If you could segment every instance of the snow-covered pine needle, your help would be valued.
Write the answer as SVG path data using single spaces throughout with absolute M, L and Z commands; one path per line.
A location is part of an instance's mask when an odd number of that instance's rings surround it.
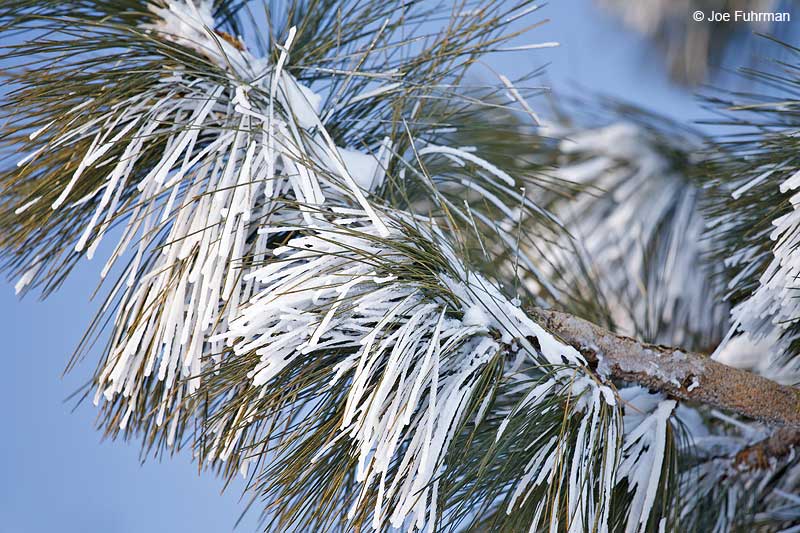
M 595 128 L 561 127 L 551 125 L 543 134 L 559 139 L 557 177 L 584 186 L 575 198 L 555 201 L 549 206 L 563 221 L 574 241 L 563 239 L 551 248 L 549 268 L 558 276 L 567 276 L 562 284 L 568 287 L 582 287 L 583 298 L 603 303 L 609 312 L 610 324 L 623 334 L 637 336 L 649 342 L 705 350 L 715 347 L 725 333 L 728 308 L 718 302 L 722 289 L 718 273 L 705 262 L 712 247 L 705 238 L 706 220 L 703 214 L 703 194 L 684 155 L 700 144 L 697 139 L 682 139 L 674 131 L 668 141 L 665 134 L 638 125 L 647 118 L 628 113 L 630 119 Z
M 1 244 L 5 269 L 21 275 L 18 288 L 56 289 L 79 257 L 105 254 L 100 243 L 118 239 L 101 274 L 114 282 L 95 327 L 110 318 L 110 342 L 93 382 L 107 433 L 140 436 L 149 452 L 192 445 L 197 459 L 228 476 L 250 474 L 249 489 L 265 502 L 264 519 L 269 530 L 488 528 L 494 530 L 641 531 L 678 523 L 663 504 L 676 486 L 672 422 L 674 402 L 642 392 L 640 401 L 618 395 L 606 376 L 589 367 L 581 354 L 525 315 L 521 296 L 502 286 L 520 271 L 546 288 L 540 302 L 558 295 L 523 244 L 560 230 L 558 219 L 529 198 L 528 191 L 548 186 L 520 150 L 518 130 L 456 142 L 476 107 L 505 111 L 519 105 L 528 113 L 520 84 L 503 79 L 510 101 L 481 100 L 457 87 L 476 55 L 506 42 L 499 30 L 531 7 L 503 2 L 468 2 L 441 34 L 426 33 L 437 9 L 414 5 L 385 6 L 370 1 L 344 13 L 335 2 L 292 2 L 288 9 L 267 6 L 269 37 L 251 50 L 244 44 L 248 26 L 230 3 L 186 0 L 87 1 L 69 10 L 59 3 L 9 0 L 0 7 L 0 29 L 45 31 L 49 38 L 13 45 L 2 57 L 48 67 L 16 72 L 2 110 L 9 120 L 5 146 L 20 154 L 2 173 Z M 88 334 L 82 355 L 99 333 Z
M 720 147 L 728 157 L 710 160 L 705 170 L 710 180 L 709 189 L 717 200 L 713 205 L 709 241 L 714 243 L 714 259 L 723 266 L 727 284 L 725 297 L 733 304 L 731 314 L 732 327 L 725 341 L 714 356 L 734 366 L 750 369 L 783 383 L 796 384 L 800 375 L 800 324 L 798 320 L 798 237 L 800 230 L 798 184 L 797 127 L 790 111 L 799 105 L 791 82 L 772 84 L 773 74 L 755 71 L 749 74 L 767 96 L 751 95 L 720 95 L 719 100 L 730 110 L 728 123 L 737 126 L 736 134 L 721 140 Z M 784 67 L 788 81 L 798 78 L 793 66 L 797 61 L 797 49 L 778 43 L 777 52 L 790 53 L 792 60 Z
M 518 193 L 522 184 L 506 170 L 467 149 L 442 145 L 421 109 L 440 83 L 448 93 L 475 55 L 507 39 L 496 32 L 523 6 L 485 3 L 431 40 L 415 35 L 433 11 L 411 6 L 397 12 L 371 4 L 343 16 L 332 4 L 323 18 L 306 8 L 291 11 L 271 56 L 253 55 L 237 34 L 234 12 L 205 0 L 130 0 L 127 11 L 98 0 L 68 11 L 57 5 L 34 6 L 29 0 L 13 0 L 0 7 L 1 27 L 50 32 L 51 39 L 14 45 L 4 59 L 36 56 L 50 68 L 23 72 L 3 107 L 12 118 L 5 144 L 24 156 L 3 174 L 4 198 L 2 246 L 9 270 L 26 269 L 19 286 L 57 287 L 78 257 L 97 255 L 107 234 L 118 239 L 101 275 L 116 278 L 98 321 L 112 315 L 110 344 L 94 380 L 108 433 L 140 434 L 150 450 L 190 443 L 200 459 L 231 475 L 254 464 L 255 490 L 281 509 L 274 520 L 302 528 L 328 523 L 340 514 L 325 509 L 349 509 L 344 524 L 421 529 L 434 526 L 444 514 L 438 479 L 448 470 L 444 460 L 467 420 L 475 420 L 488 377 L 505 380 L 506 358 L 512 372 L 524 365 L 548 376 L 556 393 L 569 383 L 570 395 L 589 394 L 599 402 L 585 413 L 614 408 L 611 390 L 587 377 L 583 357 L 536 324 L 487 277 L 473 270 L 461 253 L 468 248 L 461 228 L 492 225 L 492 212 L 555 223 L 551 216 Z M 574 482 L 569 509 L 589 505 Z M 360 33 L 373 26 L 382 28 L 373 41 L 361 42 Z M 374 77 L 392 79 L 391 91 L 372 85 Z M 496 231 L 511 244 L 516 225 Z M 411 44 L 418 55 L 392 52 Z M 412 118 L 397 132 L 398 114 Z M 476 203 L 463 207 L 464 190 Z M 448 104 L 445 120 L 459 113 Z

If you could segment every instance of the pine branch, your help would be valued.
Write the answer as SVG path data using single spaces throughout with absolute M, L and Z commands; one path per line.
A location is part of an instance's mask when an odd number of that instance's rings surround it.
M 40 30 L 50 37 L 13 46 L 0 59 L 45 58 L 9 72 L 13 84 L 0 110 L 9 120 L 1 147 L 19 155 L 0 167 L 0 269 L 22 275 L 17 290 L 57 288 L 79 256 L 93 256 L 103 236 L 121 224 L 123 235 L 102 274 L 116 280 L 96 324 L 109 320 L 111 337 L 93 381 L 102 425 L 111 436 L 141 437 L 146 454 L 192 446 L 197 461 L 229 478 L 241 471 L 255 497 L 265 502 L 264 519 L 267 531 L 455 530 L 674 531 L 683 520 L 683 448 L 676 429 L 697 420 L 686 444 L 699 447 L 710 433 L 699 413 L 643 386 L 613 390 L 613 380 L 632 380 L 685 400 L 707 392 L 707 361 L 569 322 L 591 347 L 587 359 L 523 311 L 521 302 L 544 305 L 518 284 L 519 271 L 546 282 L 527 250 L 538 251 L 566 230 L 544 207 L 527 196 L 535 187 L 549 191 L 553 180 L 543 180 L 506 136 L 479 143 L 449 142 L 475 132 L 470 115 L 509 104 L 461 94 L 460 81 L 478 56 L 517 34 L 498 31 L 535 8 L 526 2 L 462 2 L 452 17 L 438 35 L 426 31 L 438 11 L 415 3 L 364 2 L 345 13 L 331 0 L 297 0 L 266 5 L 269 41 L 249 49 L 234 15 L 239 2 L 180 0 L 127 0 L 124 17 L 109 0 L 84 0 L 69 14 L 54 1 L 7 0 L 0 9 L 0 31 Z M 728 476 L 734 453 L 765 435 L 726 441 L 725 469 L 702 461 L 703 493 L 736 501 L 747 480 Z M 775 474 L 763 500 L 794 489 L 795 475 Z M 654 373 L 640 355 L 655 348 L 674 366 Z M 786 403 L 776 391 L 750 400 L 756 407 Z M 720 508 L 731 525 L 747 521 L 735 507 Z M 730 403 L 721 391 L 713 404 L 764 420 Z M 785 411 L 767 421 L 799 426 Z M 86 353 L 100 326 L 90 332 L 79 354 Z M 760 507 L 785 523 L 772 503 Z M 519 92 L 502 79 L 516 103 Z M 125 256 L 129 266 L 111 270 Z
M 547 135 L 557 140 L 557 146 L 545 145 L 537 151 L 554 164 L 551 174 L 580 188 L 575 195 L 536 199 L 555 214 L 567 230 L 550 247 L 535 243 L 544 253 L 532 254 L 558 290 L 556 301 L 538 307 L 553 307 L 589 320 L 612 331 L 652 343 L 676 346 L 701 351 L 718 345 L 728 328 L 729 307 L 717 295 L 723 292 L 721 264 L 706 261 L 713 245 L 703 237 L 708 222 L 700 207 L 707 201 L 701 180 L 695 178 L 696 150 L 708 142 L 701 135 L 668 119 L 607 98 L 595 111 L 590 103 L 577 101 L 569 105 L 574 122 L 563 121 L 548 126 Z M 536 283 L 526 283 L 532 291 L 539 292 Z
M 734 462 L 736 466 L 741 467 L 764 469 L 770 467 L 770 459 L 781 459 L 789 455 L 796 447 L 800 446 L 800 431 L 788 427 L 784 427 L 777 430 L 772 434 L 766 438 L 740 451 L 736 456 Z
M 755 374 L 718 363 L 701 354 L 683 351 L 679 349 L 642 343 L 634 339 L 614 334 L 578 317 L 551 310 L 530 309 L 531 318 L 580 351 L 590 364 L 596 364 L 598 372 L 623 381 L 634 382 L 682 400 L 696 402 L 722 409 L 765 423 L 800 428 L 800 390 L 780 384 Z

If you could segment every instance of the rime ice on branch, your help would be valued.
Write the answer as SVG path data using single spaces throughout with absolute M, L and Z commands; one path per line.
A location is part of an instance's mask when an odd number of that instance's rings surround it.
M 141 436 L 148 450 L 192 446 L 197 459 L 228 475 L 252 474 L 251 488 L 270 505 L 268 527 L 275 530 L 381 529 L 430 530 L 448 523 L 456 529 L 496 524 L 511 531 L 646 531 L 681 523 L 677 511 L 663 504 L 678 484 L 676 426 L 691 424 L 690 445 L 710 434 L 699 412 L 636 386 L 616 390 L 613 378 L 523 310 L 523 289 L 501 286 L 502 275 L 477 269 L 471 257 L 490 250 L 537 275 L 537 259 L 517 249 L 523 220 L 539 231 L 562 227 L 524 192 L 535 183 L 467 146 L 448 145 L 437 131 L 462 118 L 453 88 L 475 56 L 505 40 L 494 32 L 534 8 L 487 1 L 458 14 L 442 35 L 428 39 L 414 25 L 437 18 L 423 8 L 404 6 L 398 12 L 370 3 L 345 14 L 333 4 L 286 14 L 291 20 L 269 20 L 276 39 L 257 55 L 236 32 L 238 17 L 229 3 L 185 0 L 131 1 L 136 9 L 116 10 L 103 1 L 87 1 L 71 11 L 51 2 L 33 14 L 28 0 L 8 0 L 0 9 L 0 20 L 72 34 L 80 28 L 86 39 L 65 39 L 76 51 L 99 56 L 82 79 L 74 63 L 61 63 L 56 76 L 31 70 L 17 80 L 20 91 L 3 109 L 17 112 L 10 143 L 23 156 L 3 174 L 2 247 L 7 268 L 21 274 L 18 290 L 60 282 L 78 257 L 99 255 L 104 237 L 118 237 L 101 276 L 116 280 L 99 319 L 110 318 L 111 341 L 93 382 L 107 432 Z M 64 42 L 20 45 L 14 52 L 59 55 Z M 509 79 L 501 78 L 511 100 L 536 117 Z M 719 439 L 737 450 L 757 441 L 756 429 L 742 442 Z

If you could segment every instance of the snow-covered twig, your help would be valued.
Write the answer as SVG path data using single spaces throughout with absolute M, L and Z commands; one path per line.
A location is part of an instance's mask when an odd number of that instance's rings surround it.
M 800 428 L 800 390 L 794 387 L 784 386 L 756 374 L 721 364 L 704 355 L 640 342 L 630 338 L 616 335 L 580 318 L 552 310 L 532 309 L 530 313 L 532 317 L 570 345 L 574 346 L 590 361 L 596 364 L 598 374 L 643 385 L 683 400 L 693 401 L 726 410 L 754 420 Z

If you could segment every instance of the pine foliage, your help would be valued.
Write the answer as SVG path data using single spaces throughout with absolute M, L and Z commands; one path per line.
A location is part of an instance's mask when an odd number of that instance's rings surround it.
M 724 531 L 753 525 L 772 532 L 798 524 L 797 462 L 792 455 L 757 471 L 738 468 L 732 458 L 768 434 L 764 427 L 615 380 L 524 312 L 527 305 L 561 306 L 647 340 L 704 348 L 717 343 L 725 327 L 726 303 L 698 313 L 734 268 L 745 268 L 729 286 L 735 325 L 756 336 L 745 316 L 774 279 L 788 280 L 793 249 L 792 177 L 776 192 L 782 214 L 774 248 L 764 232 L 763 209 L 731 260 L 704 263 L 715 252 L 703 238 L 710 215 L 729 240 L 739 220 L 699 209 L 730 190 L 755 191 L 762 182 L 729 183 L 714 173 L 713 188 L 698 181 L 696 169 L 725 173 L 725 161 L 691 155 L 703 141 L 686 132 L 644 127 L 653 117 L 612 126 L 542 130 L 520 81 L 499 78 L 502 91 L 464 87 L 465 72 L 487 51 L 512 51 L 510 26 L 537 9 L 527 2 L 466 2 L 456 7 L 428 3 L 308 0 L 254 3 L 200 0 L 52 1 L 6 0 L 0 8 L 0 32 L 10 41 L 1 54 L 8 88 L 2 99 L 4 161 L 0 173 L 0 260 L 19 292 L 56 290 L 82 257 L 106 256 L 101 275 L 106 299 L 71 364 L 95 353 L 95 341 L 108 339 L 90 385 L 107 435 L 141 440 L 146 456 L 185 451 L 227 480 L 242 474 L 267 531 L 675 531 Z M 781 124 L 741 145 L 723 147 L 736 164 L 787 155 L 777 170 L 791 169 L 791 125 Z M 792 347 L 792 330 L 773 320 L 771 330 Z M 734 209 L 749 211 L 745 196 L 733 194 Z M 781 298 L 778 317 L 792 308 Z
M 709 234 L 716 244 L 715 256 L 725 264 L 727 288 L 725 296 L 733 303 L 731 337 L 720 351 L 736 365 L 737 343 L 755 345 L 765 356 L 751 360 L 739 360 L 738 364 L 751 367 L 779 381 L 794 384 L 798 381 L 798 340 L 797 273 L 797 241 L 800 228 L 797 212 L 798 197 L 794 191 L 798 188 L 797 131 L 796 109 L 798 104 L 796 87 L 798 50 L 783 44 L 774 46 L 790 54 L 793 61 L 777 63 L 771 71 L 749 71 L 748 75 L 763 91 L 759 93 L 714 96 L 713 101 L 726 111 L 726 120 L 738 130 L 721 144 L 720 155 L 710 159 L 703 171 L 710 176 L 710 189 L 719 197 L 708 209 L 714 223 Z
M 713 349 L 726 332 L 728 308 L 719 298 L 721 269 L 706 261 L 712 244 L 705 236 L 707 221 L 701 208 L 706 203 L 702 180 L 694 175 L 700 159 L 696 154 L 707 141 L 698 133 L 641 110 L 605 101 L 606 116 L 578 119 L 582 124 L 550 124 L 542 134 L 558 142 L 545 152 L 553 167 L 552 176 L 578 187 L 573 195 L 556 195 L 547 206 L 563 223 L 568 232 L 547 250 L 549 279 L 559 278 L 565 296 L 557 305 L 617 331 L 649 342 L 702 351 Z

